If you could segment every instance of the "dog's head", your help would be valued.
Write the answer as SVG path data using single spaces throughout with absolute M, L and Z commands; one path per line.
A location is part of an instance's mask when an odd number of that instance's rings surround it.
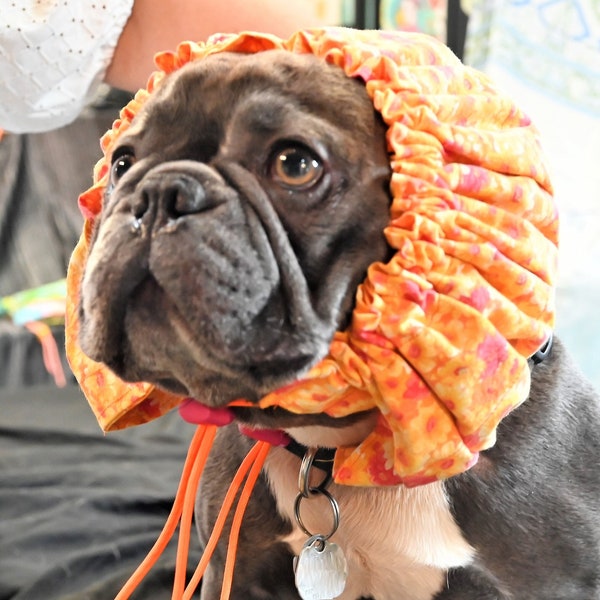
M 96 224 L 80 293 L 80 344 L 86 355 L 109 366 L 123 380 L 152 382 L 174 393 L 191 395 L 214 407 L 241 397 L 254 401 L 309 369 L 327 353 L 333 334 L 348 323 L 357 289 L 371 263 L 388 257 L 389 251 L 382 232 L 389 219 L 389 163 L 383 124 L 363 85 L 314 56 L 275 50 L 256 54 L 221 53 L 190 64 L 171 75 L 145 105 L 112 151 L 110 176 L 101 216 Z

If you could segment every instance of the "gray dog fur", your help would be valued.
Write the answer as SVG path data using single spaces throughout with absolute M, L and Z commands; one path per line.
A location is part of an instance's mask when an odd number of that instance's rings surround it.
M 153 95 L 113 154 L 112 181 L 94 237 L 82 287 L 80 341 L 85 352 L 127 380 L 146 380 L 218 407 L 240 396 L 253 401 L 302 374 L 326 354 L 332 335 L 349 321 L 355 291 L 370 263 L 390 256 L 382 232 L 388 218 L 390 173 L 385 141 L 385 128 L 361 84 L 314 57 L 273 51 L 249 55 L 220 54 L 184 67 Z M 373 597 L 377 600 L 592 600 L 600 597 L 600 400 L 557 340 L 547 361 L 532 367 L 531 397 L 500 424 L 497 444 L 469 471 L 439 485 L 455 530 L 449 559 L 410 570 L 394 552 L 394 525 L 386 522 L 367 551 L 356 542 L 356 564 L 365 569 L 360 583 L 353 582 L 341 598 Z M 299 459 L 278 447 L 253 495 L 242 531 L 231 599 L 298 599 L 291 567 L 293 524 L 283 509 L 282 480 L 298 477 Z M 205 542 L 229 481 L 251 444 L 233 425 L 220 429 L 202 484 L 197 514 L 201 540 Z M 362 520 L 379 505 L 382 519 L 404 509 L 428 513 L 427 489 L 403 494 L 334 486 L 333 493 L 342 497 L 342 523 Z M 255 426 L 317 431 L 324 447 L 337 435 L 369 422 L 369 414 L 336 421 L 323 416 L 297 416 L 278 409 L 264 411 L 236 408 L 238 420 Z M 202 586 L 202 600 L 218 598 L 225 547 L 219 546 Z M 352 526 L 346 544 L 354 546 Z

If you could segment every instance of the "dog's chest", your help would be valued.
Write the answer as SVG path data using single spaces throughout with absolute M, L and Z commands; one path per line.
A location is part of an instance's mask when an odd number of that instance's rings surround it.
M 376 600 L 431 600 L 444 584 L 447 568 L 467 565 L 473 558 L 474 550 L 463 538 L 449 511 L 448 503 L 441 482 L 416 488 L 357 488 L 333 485 L 330 490 L 340 507 L 340 527 L 331 540 L 342 548 L 348 562 L 348 579 L 342 600 L 355 600 L 363 596 L 372 597 Z M 298 493 L 298 460 L 286 451 L 279 449 L 270 455 L 266 467 L 269 479 L 280 513 L 294 524 L 294 530 L 285 540 L 297 556 L 300 552 L 307 537 L 296 524 L 294 513 L 294 501 Z M 332 512 L 328 501 L 323 497 L 303 499 L 301 506 L 301 517 L 307 529 L 314 534 L 328 534 L 332 525 Z

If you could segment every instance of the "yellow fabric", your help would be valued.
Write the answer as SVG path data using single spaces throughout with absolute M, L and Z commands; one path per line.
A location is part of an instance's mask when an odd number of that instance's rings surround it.
M 390 221 L 384 233 L 395 254 L 387 264 L 374 263 L 358 290 L 351 326 L 335 335 L 329 354 L 302 379 L 261 399 L 261 407 L 280 406 L 296 413 L 323 413 L 338 417 L 373 408 L 380 410 L 376 428 L 358 447 L 337 449 L 334 473 L 337 482 L 353 485 L 416 485 L 461 473 L 477 461 L 478 452 L 494 444 L 496 428 L 501 419 L 527 397 L 529 386 L 528 358 L 548 337 L 553 324 L 553 284 L 556 270 L 558 221 L 551 186 L 536 133 L 528 118 L 482 74 L 464 66 L 444 45 L 425 35 L 394 32 L 366 32 L 336 28 L 297 33 L 288 40 L 257 34 L 214 36 L 207 44 L 182 43 L 175 52 L 157 56 L 158 71 L 125 109 L 102 143 L 105 155 L 162 78 L 188 62 L 222 51 L 253 53 L 276 48 L 318 56 L 365 82 L 366 90 L 388 126 L 387 137 L 392 168 Z M 79 199 L 84 212 L 89 218 L 69 270 L 68 351 L 72 367 L 103 429 L 110 430 L 140 423 L 165 413 L 182 400 L 145 383 L 127 384 L 81 353 L 77 341 L 77 305 L 80 279 L 87 255 L 92 218 L 99 213 L 107 169 L 104 158 L 96 166 L 94 186 Z

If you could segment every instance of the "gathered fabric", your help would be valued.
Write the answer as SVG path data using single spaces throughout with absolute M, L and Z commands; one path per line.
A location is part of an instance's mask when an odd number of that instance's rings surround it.
M 147 88 L 138 92 L 102 140 L 104 156 L 95 167 L 94 185 L 79 198 L 87 222 L 72 258 L 68 274 L 67 351 L 74 372 L 103 430 L 120 429 L 156 418 L 180 404 L 183 399 L 145 382 L 127 383 L 83 354 L 77 341 L 79 288 L 87 257 L 93 221 L 101 211 L 111 149 L 142 106 L 167 75 L 188 63 L 222 51 L 250 53 L 281 49 L 297 53 L 311 53 L 361 81 L 386 125 L 391 169 L 389 221 L 383 233 L 393 253 L 390 261 L 373 263 L 358 290 L 350 326 L 334 335 L 328 355 L 302 378 L 263 397 L 258 404 L 262 408 L 276 406 L 301 414 L 325 413 L 336 418 L 375 408 L 379 413 L 375 428 L 359 446 L 337 448 L 333 476 L 338 483 L 363 486 L 418 485 L 459 474 L 477 462 L 478 453 L 494 445 L 498 423 L 527 398 L 531 381 L 527 359 L 549 338 L 554 322 L 554 285 L 556 276 L 558 219 L 551 185 L 537 133 L 529 118 L 482 73 L 463 65 L 441 42 L 422 34 L 330 28 L 298 32 L 287 40 L 264 34 L 215 35 L 205 43 L 182 42 L 175 52 L 157 55 L 158 71 L 150 78 Z

